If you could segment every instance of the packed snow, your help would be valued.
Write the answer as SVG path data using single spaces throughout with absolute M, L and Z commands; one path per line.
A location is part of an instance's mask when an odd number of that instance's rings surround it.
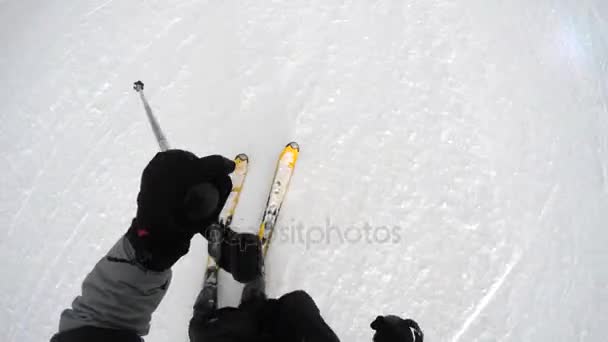
M 600 0 L 478 1 L 326 1 L 222 1 L 0 0 L 0 143 L 2 147 L 0 190 L 0 341 L 46 341 L 57 330 L 59 314 L 79 292 L 82 278 L 127 228 L 134 213 L 140 172 L 158 148 L 132 83 L 141 78 L 146 84 L 146 94 L 172 147 L 188 149 L 200 155 L 248 153 L 251 169 L 234 222 L 235 229 L 256 231 L 278 153 L 287 141 L 299 141 L 302 151 L 267 262 L 269 294 L 274 297 L 295 289 L 308 290 L 342 341 L 371 341 L 370 323 L 377 314 L 396 314 L 417 319 L 429 341 L 605 341 L 608 311 L 608 2 Z M 202 278 L 206 244 L 196 237 L 189 253 L 174 268 L 174 282 L 153 320 L 148 342 L 187 341 L 187 324 Z M 221 304 L 238 304 L 239 287 L 224 273 Z

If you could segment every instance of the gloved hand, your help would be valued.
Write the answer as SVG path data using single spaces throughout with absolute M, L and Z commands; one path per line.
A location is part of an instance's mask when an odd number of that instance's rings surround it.
M 423 342 L 423 333 L 418 325 L 414 320 L 406 319 L 405 320 L 393 315 L 389 315 L 385 316 L 378 316 L 370 325 L 372 329 L 376 331 L 373 338 L 373 342 Z
M 210 225 L 215 222 L 232 189 L 232 183 L 229 174 L 234 171 L 235 165 L 233 161 L 217 155 L 200 158 L 190 152 L 179 150 L 170 150 L 156 154 L 144 170 L 142 176 L 140 190 L 137 200 L 138 206 L 137 213 L 126 235 L 135 251 L 137 262 L 149 270 L 160 271 L 168 269 L 182 256 L 188 252 L 191 238 L 197 233 L 202 232 Z
M 221 227 L 218 225 L 210 225 L 203 234 L 209 242 L 208 252 L 218 263 L 220 267 L 232 274 L 233 278 L 242 283 L 246 283 L 255 279 L 261 275 L 263 266 L 261 241 L 257 235 L 249 233 L 236 233 L 232 229 Z M 219 244 L 214 244 L 213 241 L 219 241 Z

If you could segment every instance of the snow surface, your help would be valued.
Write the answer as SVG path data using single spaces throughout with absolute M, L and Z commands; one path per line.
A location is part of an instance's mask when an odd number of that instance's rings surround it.
M 84 275 L 126 229 L 134 212 L 140 172 L 157 148 L 140 102 L 130 85 L 139 78 L 146 82 L 146 94 L 173 146 L 202 154 L 247 152 L 253 161 L 235 223 L 240 230 L 256 230 L 277 156 L 283 144 L 296 139 L 303 148 L 282 217 L 280 242 L 273 245 L 268 260 L 269 294 L 276 296 L 301 287 L 311 293 L 327 320 L 343 341 L 371 341 L 370 321 L 378 314 L 393 313 L 418 319 L 430 341 L 604 341 L 608 317 L 608 2 L 602 0 L 424 1 L 222 1 L 0 0 L 0 143 L 2 147 L 0 191 L 0 341 L 45 341 L 56 331 L 59 314 L 78 293 Z M 196 237 L 190 254 L 177 264 L 173 286 L 155 316 L 148 341 L 186 341 L 190 308 L 200 285 L 205 244 Z M 349 236 L 350 242 L 318 241 L 328 225 Z M 225 305 L 237 303 L 238 287 L 232 283 L 221 294 Z M 354 242 L 366 230 L 380 236 Z M 296 241 L 300 228 L 309 242 Z

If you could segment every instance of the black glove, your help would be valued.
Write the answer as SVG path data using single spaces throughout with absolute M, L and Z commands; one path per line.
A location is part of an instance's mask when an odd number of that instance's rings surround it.
M 170 150 L 156 154 L 144 170 L 142 176 L 140 190 L 137 200 L 138 206 L 137 213 L 126 235 L 134 248 L 138 263 L 150 270 L 159 271 L 168 269 L 182 256 L 188 252 L 191 238 L 216 221 L 226 200 L 232 189 L 232 183 L 229 174 L 234 171 L 235 166 L 234 162 L 221 156 L 216 155 L 199 158 L 192 153 L 181 150 Z
M 423 342 L 423 333 L 418 325 L 414 320 L 406 319 L 405 320 L 393 315 L 389 315 L 385 316 L 378 316 L 370 325 L 372 329 L 376 331 L 373 338 L 373 342 Z
M 221 268 L 232 274 L 233 278 L 242 283 L 246 283 L 255 279 L 261 275 L 263 265 L 261 241 L 257 235 L 249 233 L 237 233 L 229 228 L 220 227 L 219 225 L 210 225 L 203 234 L 209 242 L 209 255 L 213 257 L 218 263 Z M 221 244 L 213 244 L 220 239 Z M 218 248 L 213 246 L 220 246 Z

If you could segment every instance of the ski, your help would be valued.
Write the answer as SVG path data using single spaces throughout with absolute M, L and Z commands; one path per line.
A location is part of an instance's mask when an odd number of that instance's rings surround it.
M 269 247 L 274 229 L 278 218 L 281 207 L 287 193 L 288 187 L 295 168 L 296 162 L 298 158 L 300 148 L 296 142 L 291 142 L 285 146 L 280 154 L 277 163 L 274 176 L 261 223 L 259 228 L 258 235 L 262 243 L 262 252 L 265 257 Z
M 262 259 L 266 256 L 271 240 L 274 229 L 294 171 L 300 148 L 296 142 L 291 142 L 284 147 L 279 156 L 263 216 L 258 233 L 262 246 Z M 223 229 L 230 226 L 240 195 L 247 172 L 248 164 L 247 155 L 241 154 L 235 158 L 236 168 L 232 175 L 233 189 L 226 203 L 221 212 L 219 220 L 220 225 L 209 236 L 209 248 L 214 251 L 211 254 L 220 256 L 222 239 L 221 234 Z M 215 259 L 209 255 L 204 278 L 203 288 L 196 301 L 195 307 L 207 311 L 217 309 L 218 272 L 219 267 Z M 260 293 L 265 296 L 264 266 L 262 261 L 262 276 L 246 284 L 241 300 Z
M 234 161 L 236 165 L 234 171 L 231 176 L 233 187 L 231 192 L 219 216 L 219 224 L 227 228 L 231 224 L 235 210 L 239 200 L 241 192 L 247 173 L 249 160 L 247 154 L 241 153 L 235 157 Z
M 215 250 L 213 254 L 221 257 L 222 231 L 230 226 L 236 209 L 248 170 L 248 158 L 246 154 L 240 154 L 235 157 L 234 161 L 236 165 L 234 171 L 231 175 L 233 186 L 232 190 L 219 216 L 219 226 L 210 232 L 208 242 L 210 250 Z M 218 275 L 219 267 L 217 261 L 209 255 L 207 261 L 203 283 L 203 287 L 196 301 L 197 305 L 203 305 L 213 309 L 217 309 L 217 297 Z

